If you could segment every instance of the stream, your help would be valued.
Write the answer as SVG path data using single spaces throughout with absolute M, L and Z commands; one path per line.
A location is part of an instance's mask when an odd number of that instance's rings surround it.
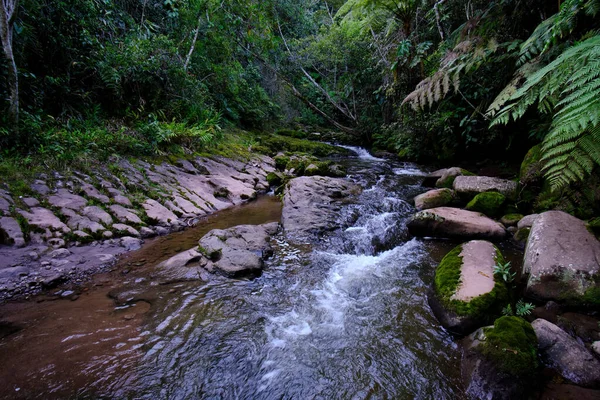
M 415 165 L 379 159 L 358 148 L 351 148 L 358 156 L 343 160 L 351 179 L 365 188 L 356 201 L 343 207 L 339 229 L 313 245 L 292 245 L 280 234 L 273 238 L 275 254 L 268 262 L 263 274 L 254 280 L 235 280 L 218 277 L 206 283 L 181 283 L 159 287 L 151 302 L 140 301 L 130 308 L 115 307 L 107 292 L 125 281 L 143 276 L 145 271 L 170 256 L 195 245 L 198 239 L 211 229 L 251 223 L 256 224 L 279 220 L 282 208 L 276 197 L 264 196 L 258 201 L 210 216 L 193 229 L 148 241 L 143 248 L 124 257 L 113 272 L 97 276 L 82 289 L 76 301 L 49 296 L 25 303 L 10 303 L 0 307 L 0 318 L 24 329 L 0 340 L 0 398 L 14 398 L 257 399 L 463 399 L 459 347 L 432 315 L 426 297 L 437 261 L 455 244 L 445 242 L 410 238 L 404 226 L 414 211 L 409 201 L 424 190 L 420 185 L 424 172 Z

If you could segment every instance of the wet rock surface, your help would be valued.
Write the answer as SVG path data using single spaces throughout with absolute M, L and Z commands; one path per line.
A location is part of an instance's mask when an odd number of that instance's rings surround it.
M 283 201 L 282 225 L 287 238 L 297 242 L 306 242 L 326 232 L 338 228 L 337 218 L 344 201 L 349 201 L 352 194 L 357 194 L 360 190 L 358 186 L 345 179 L 316 176 L 293 178 L 287 186 Z
M 448 207 L 438 207 L 417 213 L 408 223 L 409 232 L 413 235 L 420 237 L 435 237 L 459 239 L 475 239 L 500 240 L 506 238 L 506 231 L 503 225 L 479 213 Z
M 539 343 L 539 348 L 543 361 L 550 367 L 554 369 L 558 372 L 566 379 L 576 384 L 587 387 L 600 387 L 600 361 L 595 357 L 580 343 L 560 328 L 552 323 L 542 319 L 536 319 L 532 324 Z
M 525 252 L 523 272 L 529 275 L 526 291 L 528 295 L 541 300 L 559 300 L 584 305 L 594 299 L 592 294 L 600 290 L 600 243 L 586 228 L 584 222 L 570 215 L 560 211 L 548 211 L 536 218 L 531 229 Z
M 516 198 L 517 182 L 492 177 L 478 176 L 457 176 L 453 184 L 453 188 L 459 196 L 471 198 L 480 193 L 496 191 L 510 199 Z
M 417 196 L 414 200 L 417 210 L 422 210 L 445 206 L 452 202 L 455 196 L 454 192 L 452 190 L 445 188 L 440 189 L 432 190 Z

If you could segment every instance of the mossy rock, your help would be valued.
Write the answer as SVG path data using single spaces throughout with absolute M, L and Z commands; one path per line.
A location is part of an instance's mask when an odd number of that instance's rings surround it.
M 467 204 L 466 209 L 470 211 L 480 212 L 490 217 L 494 217 L 500 215 L 503 206 L 506 200 L 506 196 L 500 193 L 496 192 L 485 192 L 477 195 Z
M 541 145 L 536 145 L 530 149 L 524 158 L 522 162 L 520 167 L 519 182 L 523 185 L 527 185 L 538 182 L 542 179 L 542 175 L 541 156 L 542 156 L 541 149 Z
M 267 174 L 266 179 L 270 186 L 277 186 L 281 185 L 284 179 L 282 175 L 279 173 L 275 172 L 271 172 Z
M 457 176 L 475 176 L 476 174 L 464 169 L 460 168 L 459 171 L 455 171 L 450 174 L 446 173 L 437 181 L 435 186 L 439 188 L 447 188 L 452 189 L 455 180 Z M 451 168 L 447 171 L 456 170 L 456 168 Z
M 507 214 L 503 216 L 500 220 L 501 223 L 507 227 L 514 226 L 516 226 L 520 220 L 524 217 L 522 214 L 514 213 L 510 214 Z
M 514 240 L 518 242 L 522 242 L 523 243 L 527 241 L 530 234 L 531 228 L 529 227 L 524 227 L 526 228 L 519 229 L 514 235 Z
M 276 168 L 281 171 L 285 170 L 287 165 L 290 161 L 290 157 L 281 155 L 279 155 L 274 158 Z
M 537 349 L 538 347 L 537 338 L 531 324 L 520 317 L 512 316 L 504 316 L 495 320 L 493 328 L 484 328 L 485 340 L 479 345 L 478 350 L 501 371 L 517 377 L 530 376 L 534 375 L 538 368 Z
M 462 253 L 464 244 L 461 244 L 449 252 L 442 260 L 436 270 L 434 284 L 435 302 L 430 302 L 436 315 L 448 314 L 447 323 L 441 320 L 443 324 L 453 331 L 464 334 L 477 327 L 490 322 L 500 314 L 502 308 L 510 299 L 509 291 L 505 283 L 500 277 L 494 276 L 494 287 L 490 292 L 476 297 L 468 301 L 459 300 L 454 298 L 458 290 L 461 279 L 461 270 L 463 263 Z M 506 263 L 498 248 L 494 246 L 496 253 L 494 257 L 496 265 Z M 443 307 L 443 311 L 439 310 L 439 306 Z

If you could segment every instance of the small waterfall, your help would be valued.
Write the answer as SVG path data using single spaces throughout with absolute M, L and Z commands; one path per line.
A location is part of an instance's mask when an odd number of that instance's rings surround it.
M 338 145 L 336 146 L 341 147 L 349 150 L 357 154 L 358 158 L 365 160 L 374 161 L 378 161 L 382 162 L 385 161 L 384 159 L 375 157 L 370 154 L 369 151 L 361 147 L 350 146 L 342 145 Z

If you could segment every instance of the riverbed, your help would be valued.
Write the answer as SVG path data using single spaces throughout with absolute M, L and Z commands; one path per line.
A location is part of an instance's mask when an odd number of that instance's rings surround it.
M 0 340 L 0 398 L 121 398 L 156 399 L 221 398 L 241 399 L 322 398 L 384 399 L 463 399 L 460 371 L 460 350 L 452 337 L 438 324 L 426 301 L 436 264 L 454 243 L 410 238 L 405 223 L 415 211 L 410 199 L 424 191 L 420 184 L 426 172 L 416 165 L 378 159 L 356 148 L 358 156 L 342 161 L 348 170 L 349 178 L 363 187 L 362 193 L 342 210 L 338 229 L 315 243 L 294 246 L 280 233 L 273 238 L 274 253 L 261 276 L 252 280 L 236 280 L 217 276 L 206 282 L 152 285 L 152 267 L 171 256 L 196 245 L 199 238 L 212 229 L 277 221 L 281 218 L 281 204 L 275 196 L 263 196 L 256 201 L 203 218 L 195 228 L 147 241 L 140 250 L 125 255 L 111 273 L 98 275 L 81 288 L 61 287 L 32 301 L 2 305 L 0 319 L 22 329 Z M 108 295 L 113 289 L 139 281 L 148 281 L 152 293 L 128 306 L 117 306 Z

